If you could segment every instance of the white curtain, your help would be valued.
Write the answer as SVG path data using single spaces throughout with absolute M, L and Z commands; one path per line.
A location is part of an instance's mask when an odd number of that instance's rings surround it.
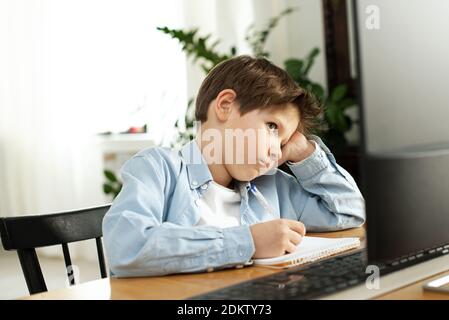
M 97 131 L 124 131 L 130 126 L 147 124 L 155 140 L 161 142 L 173 133 L 173 124 L 184 112 L 188 98 L 195 96 L 204 75 L 203 71 L 186 60 L 178 43 L 155 29 L 160 25 L 172 28 L 200 28 L 202 34 L 212 33 L 212 39 L 221 39 L 220 50 L 226 51 L 235 44 L 239 53 L 251 53 L 244 37 L 248 26 L 254 22 L 259 28 L 267 24 L 268 19 L 290 6 L 299 7 L 299 12 L 281 22 L 268 41 L 267 47 L 276 63 L 281 64 L 286 58 L 303 56 L 313 46 L 322 47 L 322 27 L 320 1 L 312 0 L 167 0 L 161 1 L 139 0 L 0 0 L 0 216 L 46 213 L 99 205 L 109 201 L 102 193 L 102 160 L 99 146 L 92 137 Z M 319 80 L 324 79 L 323 53 L 311 75 Z M 76 250 L 80 255 L 95 248 Z
M 68 0 L 0 0 L 0 163 L 1 190 L 0 215 L 17 215 L 27 213 L 40 213 L 96 205 L 106 201 L 102 194 L 101 160 L 98 148 L 91 136 L 98 132 L 110 130 L 121 131 L 132 125 L 149 124 L 149 129 L 156 135 L 183 110 L 186 98 L 185 60 L 176 43 L 156 30 L 156 26 L 182 27 L 181 0 L 170 0 L 158 3 L 152 1 Z
M 67 0 L 0 0 L 0 216 L 11 216 L 27 214 L 41 214 L 100 205 L 110 201 L 102 193 L 102 157 L 99 144 L 93 138 L 96 133 L 109 130 L 122 131 L 131 126 L 147 124 L 156 139 L 163 137 L 166 127 L 170 127 L 186 106 L 186 72 L 185 59 L 176 43 L 155 29 L 160 26 L 182 27 L 182 0 L 155 1 Z M 74 248 L 74 256 L 95 250 L 91 244 L 92 249 Z

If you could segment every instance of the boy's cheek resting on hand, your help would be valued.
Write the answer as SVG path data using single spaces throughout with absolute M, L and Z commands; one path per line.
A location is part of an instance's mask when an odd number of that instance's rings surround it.
M 287 143 L 283 146 L 281 150 L 282 152 L 282 156 L 279 160 L 279 165 L 283 164 L 286 161 L 295 162 L 299 162 L 305 159 L 312 154 L 315 149 L 314 143 L 308 140 L 302 132 L 296 131 L 291 137 Z

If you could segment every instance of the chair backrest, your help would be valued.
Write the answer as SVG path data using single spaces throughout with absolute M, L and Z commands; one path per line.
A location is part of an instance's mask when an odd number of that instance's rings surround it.
M 39 215 L 29 215 L 25 216 L 0 218 L 0 234 L 4 249 L 17 251 L 20 262 L 23 272 L 30 294 L 47 291 L 47 289 L 35 249 L 36 248 L 57 245 L 61 244 L 70 286 L 75 284 L 71 259 L 69 250 L 68 243 L 91 239 L 95 239 L 97 248 L 101 277 L 106 279 L 107 275 L 101 239 L 102 235 L 102 221 L 104 216 L 110 207 L 110 204 L 103 206 L 53 214 Z

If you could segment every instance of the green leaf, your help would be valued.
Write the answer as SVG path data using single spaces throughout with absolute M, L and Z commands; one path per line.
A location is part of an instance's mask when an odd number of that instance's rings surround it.
M 320 85 L 316 83 L 311 83 L 310 88 L 310 90 L 315 96 L 319 101 L 323 101 L 324 99 L 324 88 Z
M 313 48 L 312 48 L 307 57 L 307 60 L 313 60 L 320 52 L 319 48 L 317 47 Z
M 103 183 L 103 190 L 105 194 L 109 194 L 114 192 L 114 188 L 110 185 L 105 183 L 104 185 Z
M 327 121 L 330 127 L 335 127 L 338 120 L 337 119 L 337 113 L 338 111 L 335 103 L 328 101 L 327 105 L 326 103 L 325 116 Z
M 303 76 L 307 76 L 310 70 L 314 63 L 314 61 L 316 57 L 319 53 L 320 52 L 319 48 L 315 47 L 310 51 L 305 60 L 306 64 L 305 68 L 303 70 Z
M 346 87 L 345 83 L 334 88 L 331 94 L 331 99 L 333 102 L 337 102 L 344 98 L 345 94 L 346 96 L 347 89 L 347 85 Z
M 349 130 L 350 126 L 350 118 L 345 115 L 341 112 L 340 112 L 336 114 L 337 116 L 336 120 L 337 120 L 336 124 L 336 128 L 341 132 L 345 132 Z
M 219 43 L 219 40 L 218 40 L 209 45 L 209 40 L 211 40 L 211 35 L 209 34 L 203 37 L 199 36 L 197 28 L 184 31 L 179 29 L 170 29 L 167 27 L 157 27 L 158 30 L 178 40 L 182 47 L 182 50 L 195 62 L 201 59 L 201 66 L 205 73 L 209 72 L 211 68 L 220 62 L 229 58 L 228 55 L 219 53 L 215 48 Z M 234 51 L 231 47 L 231 53 Z
M 338 107 L 344 110 L 350 107 L 351 107 L 355 106 L 355 102 L 350 98 L 346 98 L 337 104 L 340 106 Z
M 104 170 L 104 174 L 108 180 L 112 182 L 116 182 L 118 181 L 115 175 L 112 171 L 108 170 Z
M 313 83 L 313 82 L 306 78 L 301 78 L 297 80 L 298 85 L 307 90 L 311 90 Z
M 284 64 L 286 70 L 293 79 L 300 79 L 300 77 L 302 74 L 302 70 L 304 62 L 302 60 L 296 59 L 287 59 Z

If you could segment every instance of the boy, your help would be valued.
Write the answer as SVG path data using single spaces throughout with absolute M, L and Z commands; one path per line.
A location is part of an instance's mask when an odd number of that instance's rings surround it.
M 223 62 L 215 67 L 204 80 L 197 96 L 195 117 L 200 123 L 197 138 L 178 151 L 165 148 L 150 148 L 140 152 L 124 164 L 121 171 L 124 186 L 103 220 L 103 231 L 110 268 L 113 275 L 120 277 L 160 275 L 175 273 L 206 271 L 249 264 L 253 258 L 275 257 L 293 251 L 307 231 L 329 231 L 361 226 L 364 222 L 364 200 L 352 177 L 338 165 L 328 149 L 318 137 L 308 134 L 321 111 L 310 95 L 297 85 L 286 72 L 263 59 L 240 56 Z M 291 168 L 293 176 L 276 168 L 284 162 Z

